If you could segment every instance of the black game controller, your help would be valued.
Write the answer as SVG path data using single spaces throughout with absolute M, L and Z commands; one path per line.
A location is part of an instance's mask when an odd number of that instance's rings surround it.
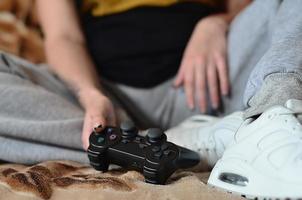
M 146 182 L 156 184 L 164 184 L 171 174 L 172 174 L 178 169 L 190 168 L 199 163 L 200 159 L 198 154 L 188 149 L 176 145 L 170 142 L 167 142 L 167 137 L 163 131 L 157 128 L 152 128 L 147 131 L 147 136 L 145 137 L 138 135 L 138 130 L 132 122 L 122 123 L 121 128 L 113 127 L 107 127 L 99 133 L 93 132 L 89 138 L 90 144 L 88 151 L 88 156 L 91 164 L 96 170 L 107 171 L 110 164 L 115 164 L 130 170 L 135 170 L 143 173 Z

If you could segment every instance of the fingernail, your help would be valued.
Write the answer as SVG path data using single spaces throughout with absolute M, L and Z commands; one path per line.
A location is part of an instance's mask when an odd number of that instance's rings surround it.
M 95 133 L 99 133 L 102 129 L 103 128 L 101 124 L 95 127 L 93 128 L 95 129 L 93 129 Z

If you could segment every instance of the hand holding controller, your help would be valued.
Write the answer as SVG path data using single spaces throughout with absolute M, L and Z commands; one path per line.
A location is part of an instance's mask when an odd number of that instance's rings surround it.
M 107 127 L 99 133 L 92 133 L 89 140 L 90 144 L 88 151 L 88 156 L 91 164 L 96 170 L 107 171 L 109 164 L 115 164 L 123 167 L 127 169 L 135 170 L 143 173 L 146 182 L 156 184 L 164 184 L 170 175 L 174 173 L 178 169 L 190 168 L 199 163 L 199 155 L 192 151 L 181 147 L 167 141 L 167 138 L 164 132 L 157 128 L 152 128 L 148 130 L 146 137 L 138 135 L 138 129 L 130 122 L 122 123 L 121 128 L 113 127 Z

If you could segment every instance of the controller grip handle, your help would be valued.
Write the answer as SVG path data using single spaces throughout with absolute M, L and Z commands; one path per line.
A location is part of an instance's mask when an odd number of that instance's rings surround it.
M 106 156 L 98 152 L 91 151 L 89 148 L 87 152 L 88 153 L 88 157 L 90 162 L 90 165 L 95 169 L 99 171 L 103 171 L 104 172 L 108 171 L 109 165 L 109 161 L 106 157 Z
M 181 147 L 179 147 L 179 154 L 178 158 L 176 162 L 176 164 L 179 168 L 184 169 L 189 168 L 198 164 L 200 161 L 201 160 L 199 155 L 198 153 L 188 149 Z

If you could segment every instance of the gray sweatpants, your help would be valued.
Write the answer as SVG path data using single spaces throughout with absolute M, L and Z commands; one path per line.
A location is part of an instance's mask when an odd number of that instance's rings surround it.
M 0 53 L 0 160 L 30 164 L 46 160 L 59 159 L 66 159 L 83 162 L 88 162 L 86 154 L 82 149 L 81 140 L 81 134 L 84 112 L 70 90 L 44 66 L 36 66 L 10 55 Z M 259 0 L 254 2 L 248 8 L 235 19 L 230 29 L 228 39 L 228 51 L 229 71 L 232 88 L 231 97 L 223 99 L 225 114 L 248 107 L 247 116 L 262 112 L 268 105 L 282 103 L 279 99 L 294 98 L 299 98 L 297 91 L 301 90 L 302 86 L 299 81 L 302 67 L 302 17 L 300 13 L 302 6 L 302 0 Z M 134 119 L 146 126 L 160 126 L 165 129 L 175 125 L 191 115 L 198 114 L 198 110 L 188 110 L 185 101 L 185 95 L 183 89 L 173 89 L 171 79 L 166 82 L 151 89 L 139 89 L 109 82 L 104 82 L 105 89 L 118 105 L 126 109 Z M 275 94 L 275 90 L 280 95 L 284 89 L 292 92 L 287 93 L 276 101 Z M 290 81 L 285 81 L 284 77 L 296 83 L 295 87 L 291 87 Z M 278 87 L 279 83 L 283 83 L 283 87 Z M 262 107 L 257 105 L 266 102 Z

